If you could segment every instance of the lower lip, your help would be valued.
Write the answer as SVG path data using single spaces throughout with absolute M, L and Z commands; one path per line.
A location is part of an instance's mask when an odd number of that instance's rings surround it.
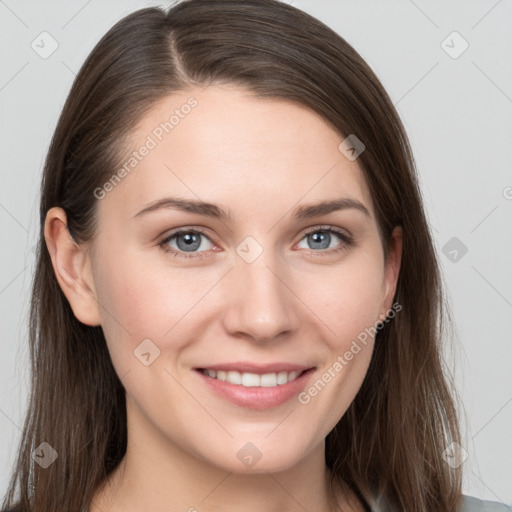
M 294 380 L 285 384 L 272 387 L 248 387 L 234 384 L 209 377 L 198 370 L 195 371 L 207 386 L 223 398 L 239 406 L 260 410 L 268 409 L 282 404 L 297 396 L 304 388 L 315 368 L 306 371 Z

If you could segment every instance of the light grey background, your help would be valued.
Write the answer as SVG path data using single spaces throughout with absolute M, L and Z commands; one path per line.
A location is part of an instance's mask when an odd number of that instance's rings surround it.
M 342 35 L 369 63 L 389 93 L 404 122 L 414 150 L 430 220 L 437 245 L 459 335 L 454 348 L 455 375 L 467 418 L 464 492 L 478 497 L 512 503 L 512 376 L 510 370 L 512 359 L 512 246 L 511 225 L 512 203 L 511 143 L 512 133 L 512 1 L 397 1 L 293 0 L 292 4 L 316 16 Z M 29 292 L 34 260 L 32 250 L 38 228 L 37 202 L 42 165 L 56 121 L 74 77 L 93 46 L 116 21 L 139 7 L 166 4 L 146 1 L 30 1 L 0 0 L 0 124 L 1 177 L 0 196 L 0 229 L 1 249 L 0 282 L 1 340 L 0 379 L 0 495 L 4 493 L 22 423 L 29 378 L 26 333 Z M 45 30 L 59 43 L 56 51 L 45 60 L 31 48 L 31 44 Z M 454 30 L 470 45 L 458 58 L 451 58 L 441 44 Z M 462 48 L 461 41 L 450 36 L 443 46 L 453 53 Z M 468 248 L 463 257 L 459 246 L 442 249 L 453 236 Z

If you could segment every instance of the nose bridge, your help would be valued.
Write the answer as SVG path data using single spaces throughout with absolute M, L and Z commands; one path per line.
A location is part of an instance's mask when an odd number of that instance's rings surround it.
M 282 261 L 276 258 L 276 252 L 269 248 L 265 248 L 254 239 L 247 237 L 237 248 L 237 254 L 233 270 L 230 277 L 233 283 L 227 301 L 227 308 L 224 318 L 226 329 L 232 333 L 244 333 L 256 340 L 268 340 L 294 328 L 296 324 L 296 318 L 293 311 L 292 295 L 286 284 L 286 272 Z

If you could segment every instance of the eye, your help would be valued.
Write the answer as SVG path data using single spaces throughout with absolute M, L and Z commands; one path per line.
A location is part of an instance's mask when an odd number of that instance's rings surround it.
M 211 249 L 213 245 L 209 238 L 201 231 L 196 229 L 192 230 L 182 230 L 184 229 L 172 233 L 159 243 L 160 247 L 165 251 L 172 254 L 176 257 L 182 257 L 186 258 L 191 257 L 201 257 L 204 255 L 196 253 L 201 253 Z M 206 239 L 207 243 L 203 243 Z
M 337 229 L 330 227 L 316 227 L 306 232 L 301 241 L 305 240 L 307 247 L 297 246 L 300 248 L 313 249 L 313 252 L 320 253 L 317 255 L 328 255 L 349 249 L 354 243 L 353 239 L 348 235 Z M 331 246 L 332 242 L 334 242 L 335 246 Z M 335 243 L 338 238 L 338 244 Z
M 166 236 L 159 244 L 164 251 L 171 254 L 175 257 L 186 258 L 198 258 L 205 257 L 207 252 L 212 249 L 214 245 L 205 233 L 196 228 L 194 229 L 181 229 Z M 304 240 L 309 247 L 304 248 L 309 249 L 317 256 L 326 256 L 346 250 L 356 244 L 350 236 L 339 230 L 332 227 L 326 227 L 322 226 L 311 229 L 305 233 L 300 243 Z M 299 245 L 299 249 L 305 249 Z M 334 246 L 330 245 L 334 242 Z

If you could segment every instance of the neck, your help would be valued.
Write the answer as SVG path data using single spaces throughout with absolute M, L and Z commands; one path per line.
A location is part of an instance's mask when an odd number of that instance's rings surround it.
M 242 474 L 224 470 L 207 461 L 196 458 L 183 447 L 171 442 L 153 425 L 139 417 L 133 422 L 133 415 L 128 411 L 128 435 L 127 452 L 117 468 L 109 477 L 102 488 L 95 493 L 89 512 L 137 512 L 145 509 L 154 512 L 167 512 L 171 510 L 191 512 L 254 512 L 264 510 L 269 512 L 314 510 L 324 512 L 333 512 L 341 510 L 362 510 L 352 494 L 344 494 L 337 488 L 335 500 L 330 492 L 329 479 L 330 473 L 325 464 L 324 442 L 291 467 L 283 471 L 272 473 L 265 471 L 258 473 Z

